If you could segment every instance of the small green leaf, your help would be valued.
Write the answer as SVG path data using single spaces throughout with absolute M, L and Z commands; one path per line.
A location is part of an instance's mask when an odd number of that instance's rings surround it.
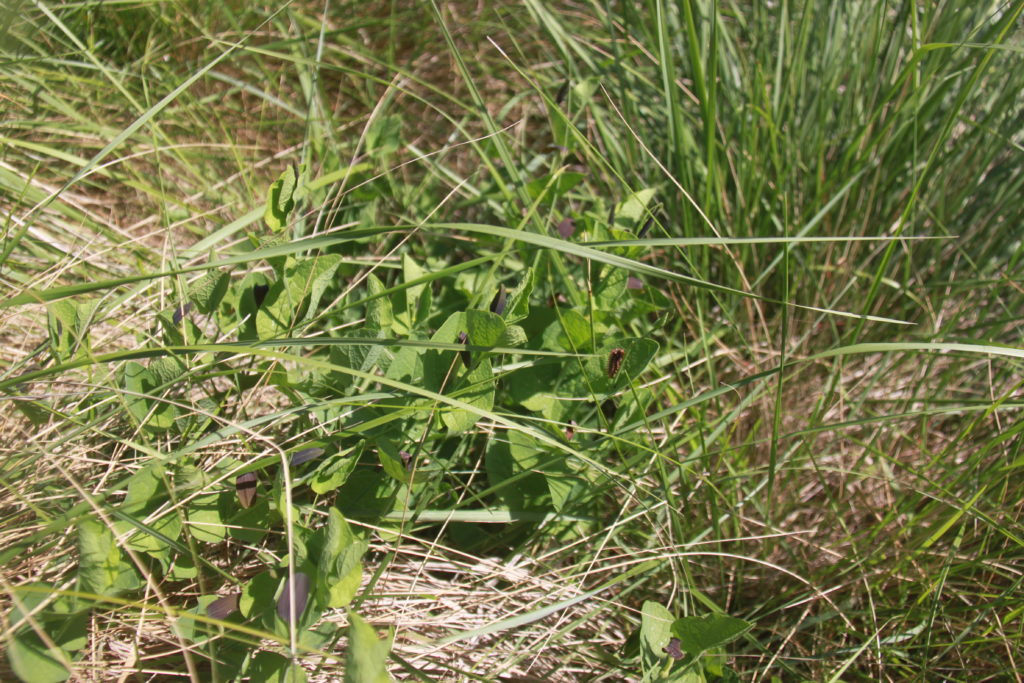
M 178 554 L 174 559 L 173 563 L 168 571 L 168 577 L 173 580 L 182 581 L 194 579 L 198 576 L 198 570 L 192 557 L 186 554 Z
M 519 432 L 509 432 L 509 451 L 520 472 L 534 472 L 542 476 L 551 499 L 551 503 L 556 511 L 562 510 L 576 482 L 576 476 L 570 468 L 567 459 L 559 455 L 554 455 L 549 451 L 541 447 L 535 439 Z
M 367 131 L 365 145 L 367 154 L 371 156 L 393 153 L 401 146 L 401 138 L 402 118 L 396 114 L 391 114 L 376 117 L 370 125 Z
M 275 596 L 279 582 L 268 572 L 263 572 L 249 580 L 245 585 L 239 600 L 239 609 L 244 618 L 251 618 L 255 615 L 263 614 L 275 605 Z
M 395 334 L 406 335 L 410 333 L 416 324 L 419 311 L 418 301 L 424 293 L 425 285 L 419 284 L 405 289 L 398 292 L 395 298 L 396 302 L 393 322 L 392 326 Z M 424 276 L 426 272 L 416 261 L 407 254 L 403 254 L 402 262 L 403 278 L 404 282 L 409 282 L 417 280 Z
M 387 288 L 377 276 L 371 273 L 367 278 L 367 285 L 368 295 L 377 297 L 368 302 L 366 316 L 368 330 L 391 330 L 393 322 L 393 313 L 390 299 L 381 295 Z
M 194 615 L 201 615 L 206 616 L 208 606 L 219 598 L 214 595 L 204 595 L 199 597 L 196 605 L 180 614 L 175 625 L 175 630 L 183 639 L 194 642 L 207 637 L 210 632 L 209 626 L 190 617 Z
M 633 193 L 616 206 L 614 221 L 614 227 L 623 228 L 633 231 L 638 229 L 647 220 L 649 204 L 656 194 L 656 189 L 647 188 Z
M 304 276 L 309 286 L 303 286 L 303 292 L 308 291 L 309 299 L 306 318 L 311 319 L 316 315 L 317 308 L 324 293 L 334 280 L 337 271 L 341 264 L 342 256 L 335 254 L 322 254 L 308 261 L 310 265 L 307 271 L 297 271 L 291 277 L 295 284 L 301 284 Z
M 437 392 L 444 388 L 446 394 L 486 411 L 492 409 L 494 404 L 495 386 L 490 359 L 475 357 L 472 368 L 453 383 L 444 384 L 456 352 L 443 352 L 429 351 L 423 355 L 424 385 Z M 451 432 L 456 433 L 470 429 L 480 419 L 476 413 L 454 408 L 447 408 L 441 414 L 441 419 Z M 456 313 L 447 320 L 431 339 L 443 343 L 453 343 L 457 340 L 459 332 L 468 326 L 468 314 Z M 482 325 L 474 328 L 481 336 L 482 345 L 491 346 L 500 336 L 502 329 L 487 325 Z M 501 324 L 500 318 L 486 311 L 472 311 L 475 320 L 488 316 Z M 470 338 L 470 344 L 477 344 L 476 339 Z
M 470 310 L 465 312 L 469 343 L 478 346 L 496 346 L 501 340 L 507 327 L 501 317 L 488 311 Z
M 383 345 L 353 344 L 349 345 L 334 345 L 330 347 L 329 358 L 331 363 L 363 372 L 370 373 L 377 364 L 385 350 Z M 353 376 L 343 372 L 331 370 L 327 375 L 327 382 L 332 389 L 339 392 L 352 384 L 354 380 Z M 363 330 L 356 330 L 349 333 L 341 333 L 341 337 L 351 336 L 365 339 L 367 331 L 365 327 Z
M 99 299 L 87 299 L 83 301 L 66 300 L 54 302 L 48 305 L 48 324 L 51 352 L 58 361 L 65 361 L 88 350 L 88 332 L 94 320 L 99 303 Z
M 71 299 L 53 302 L 47 305 L 48 317 L 48 328 L 50 343 L 50 351 L 55 359 L 62 362 L 71 358 L 73 349 L 76 343 L 77 323 L 77 306 Z
M 507 324 L 510 324 L 526 318 L 529 314 L 529 299 L 532 293 L 534 286 L 534 270 L 530 268 L 525 271 L 519 283 L 508 295 L 505 312 L 503 316 Z
M 615 391 L 639 377 L 644 371 L 659 349 L 657 342 L 643 338 L 627 338 L 606 343 L 599 354 L 588 359 L 584 366 L 591 390 L 600 393 L 607 393 Z M 625 353 L 618 372 L 612 378 L 607 375 L 609 356 L 614 348 L 622 348 Z
M 317 494 L 322 495 L 341 487 L 346 481 L 354 468 L 358 458 L 353 456 L 351 457 L 334 457 L 318 468 L 310 481 L 310 486 Z
M 289 166 L 271 186 L 268 195 L 264 217 L 266 223 L 273 233 L 280 232 L 287 223 L 288 215 L 295 206 L 294 195 L 297 183 L 297 175 L 294 166 Z
M 203 314 L 210 314 L 215 310 L 226 293 L 230 279 L 227 274 L 215 269 L 209 271 L 202 277 L 192 283 L 188 287 L 188 297 Z
M 185 366 L 176 356 L 164 356 L 153 359 L 150 363 L 148 369 L 157 385 L 163 385 L 172 383 L 179 379 L 187 371 Z
M 164 467 L 162 463 L 152 462 L 130 475 L 126 486 L 127 492 L 120 509 L 125 513 L 135 515 L 159 503 L 165 496 L 157 494 L 164 491 Z
M 154 394 L 159 384 L 152 374 L 140 364 L 130 360 L 124 366 L 122 373 L 122 380 L 125 390 L 131 394 L 124 396 L 128 411 L 138 422 L 150 430 L 163 431 L 171 427 L 178 414 L 177 408 L 173 404 L 155 399 Z
M 518 325 L 507 325 L 502 336 L 498 341 L 497 345 L 505 347 L 518 347 L 526 344 L 530 340 L 524 329 Z
M 574 309 L 568 309 L 561 312 L 561 316 L 552 323 L 553 330 L 557 346 L 563 349 L 574 353 L 585 352 L 591 348 L 590 322 L 579 312 Z M 549 337 L 547 331 L 544 336 Z
M 623 269 L 605 265 L 600 271 L 600 279 L 595 289 L 596 306 L 599 310 L 609 312 L 616 311 L 630 300 L 625 296 L 629 273 Z
M 563 171 L 559 170 L 528 183 L 526 189 L 531 198 L 536 199 L 543 196 L 542 201 L 549 203 L 555 199 L 563 196 L 581 182 L 584 177 L 582 173 Z
M 250 679 L 253 683 L 280 683 L 291 666 L 291 661 L 287 658 L 274 652 L 262 651 L 254 657 L 248 672 Z
M 385 472 L 390 476 L 400 482 L 408 483 L 409 479 L 409 473 L 406 469 L 405 464 L 399 453 L 399 449 L 392 444 L 389 440 L 381 438 L 377 440 L 378 450 L 378 458 Z

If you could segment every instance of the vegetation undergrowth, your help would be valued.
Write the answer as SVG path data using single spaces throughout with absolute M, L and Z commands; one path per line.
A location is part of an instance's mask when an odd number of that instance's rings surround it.
M 296 2 L 265 6 L 152 0 L 133 3 L 3 5 L 0 194 L 2 214 L 0 553 L 6 680 L 221 680 L 1007 680 L 1021 677 L 1024 624 L 1022 241 L 1021 18 L 1024 2 L 748 2 L 724 0 L 630 3 Z

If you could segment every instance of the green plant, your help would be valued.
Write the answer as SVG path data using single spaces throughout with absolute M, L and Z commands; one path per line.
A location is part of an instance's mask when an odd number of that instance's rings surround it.
M 1008 3 L 762 3 L 691 1 L 558 6 L 526 0 L 472 13 L 465 3 L 349 3 L 225 6 L 168 3 L 26 6 L 2 23 L 4 115 L 0 154 L 0 279 L 2 433 L 0 535 L 5 643 L 11 678 L 172 675 L 200 680 L 347 680 L 643 677 L 658 680 L 1016 677 L 1020 639 L 1020 361 L 1020 173 L 1018 0 Z

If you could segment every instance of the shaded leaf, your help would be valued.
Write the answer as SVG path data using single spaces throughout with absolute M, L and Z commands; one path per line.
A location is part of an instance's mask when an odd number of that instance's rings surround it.
M 584 174 L 576 172 L 557 171 L 530 182 L 526 186 L 526 191 L 532 199 L 542 198 L 541 202 L 549 202 L 566 194 L 583 180 Z
M 685 617 L 672 623 L 670 632 L 679 638 L 681 646 L 687 653 L 696 656 L 712 648 L 719 647 L 733 640 L 752 628 L 752 624 L 742 619 L 718 614 L 710 614 L 702 617 Z

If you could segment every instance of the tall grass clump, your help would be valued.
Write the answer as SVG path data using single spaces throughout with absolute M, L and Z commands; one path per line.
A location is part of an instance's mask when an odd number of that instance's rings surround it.
M 0 677 L 24 680 L 509 680 L 1008 680 L 1022 677 L 1024 544 L 1022 424 L 1022 17 L 1024 2 L 592 2 L 168 3 L 7 3 L 0 35 L 0 248 L 1 584 L 5 662 Z

